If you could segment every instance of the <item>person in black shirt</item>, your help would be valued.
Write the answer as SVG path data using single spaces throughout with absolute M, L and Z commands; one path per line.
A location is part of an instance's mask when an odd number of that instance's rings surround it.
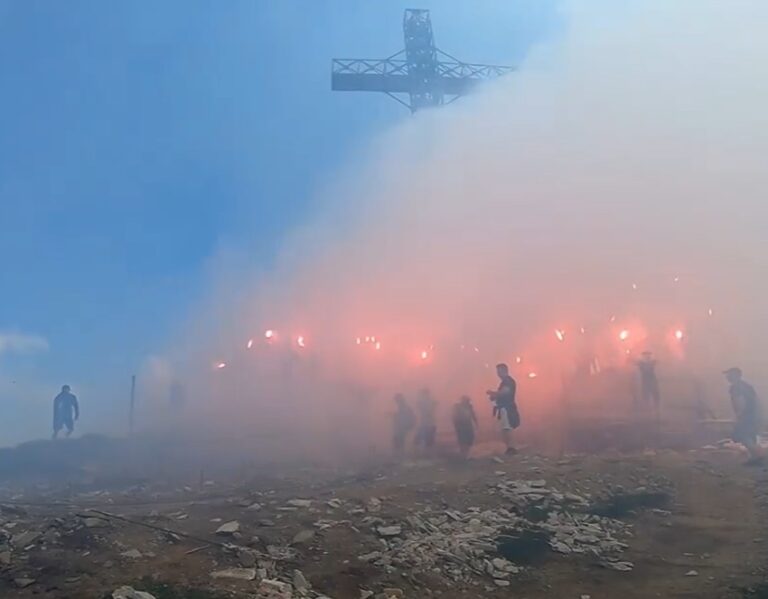
M 461 453 L 464 458 L 468 457 L 475 438 L 475 430 L 477 426 L 477 420 L 470 397 L 463 395 L 454 407 L 453 414 L 453 422 L 457 439 Z
M 765 457 L 757 438 L 762 429 L 761 412 L 757 395 L 753 387 L 742 378 L 742 371 L 738 368 L 731 368 L 723 372 L 730 385 L 729 392 L 732 404 L 736 417 L 736 422 L 732 438 L 736 442 L 745 446 L 749 453 L 750 458 L 746 463 L 750 465 L 760 463 Z
M 505 363 L 501 363 L 496 366 L 497 374 L 500 380 L 500 385 L 496 391 L 487 391 L 490 400 L 494 402 L 494 415 L 499 421 L 502 432 L 503 438 L 507 448 L 506 453 L 510 455 L 517 453 L 517 450 L 513 447 L 511 437 L 511 431 L 519 427 L 520 423 L 520 417 L 516 402 L 516 381 L 510 376 L 508 367 Z
M 79 406 L 78 401 L 75 395 L 71 393 L 71 389 L 69 385 L 63 385 L 61 392 L 54 398 L 53 437 L 55 440 L 62 428 L 66 427 L 67 431 L 66 436 L 69 437 L 74 429 L 74 422 L 79 419 Z

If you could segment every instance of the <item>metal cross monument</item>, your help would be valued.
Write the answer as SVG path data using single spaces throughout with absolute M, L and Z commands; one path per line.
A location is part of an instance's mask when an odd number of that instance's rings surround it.
M 332 91 L 364 91 L 383 92 L 407 107 L 414 113 L 420 109 L 437 106 L 452 101 L 465 94 L 481 81 L 503 75 L 512 71 L 513 67 L 463 63 L 435 47 L 429 11 L 422 9 L 406 9 L 403 23 L 405 49 L 385 59 L 333 59 L 332 64 Z M 408 95 L 409 101 L 401 99 L 397 94 Z

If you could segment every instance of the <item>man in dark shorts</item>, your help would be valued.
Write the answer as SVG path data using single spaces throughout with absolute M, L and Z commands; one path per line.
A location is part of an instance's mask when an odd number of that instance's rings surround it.
M 730 368 L 723 373 L 730 384 L 729 392 L 732 404 L 736 417 L 736 422 L 732 438 L 735 442 L 740 443 L 748 450 L 750 456 L 746 464 L 751 465 L 762 463 L 764 455 L 757 438 L 762 429 L 761 414 L 758 397 L 753 387 L 743 379 L 742 371 L 738 368 Z
M 510 376 L 508 367 L 505 363 L 501 363 L 496 366 L 497 375 L 500 380 L 500 385 L 496 391 L 487 391 L 490 400 L 494 402 L 494 415 L 498 420 L 502 431 L 502 435 L 507 448 L 505 452 L 509 455 L 517 454 L 517 450 L 512 446 L 511 434 L 512 430 L 518 428 L 520 424 L 520 417 L 516 403 L 516 381 Z
M 453 416 L 453 422 L 457 439 L 462 456 L 467 458 L 475 439 L 475 430 L 477 426 L 477 419 L 470 398 L 464 395 L 454 407 Z
M 79 419 L 79 406 L 78 401 L 75 395 L 71 393 L 71 389 L 69 385 L 64 385 L 60 393 L 54 398 L 53 415 L 53 439 L 56 439 L 62 428 L 67 428 L 66 436 L 69 437 L 72 433 L 74 429 L 74 422 Z

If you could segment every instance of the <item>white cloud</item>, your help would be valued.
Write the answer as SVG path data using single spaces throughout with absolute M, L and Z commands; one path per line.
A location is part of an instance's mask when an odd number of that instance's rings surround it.
M 0 355 L 7 353 L 27 354 L 40 352 L 48 350 L 49 346 L 48 340 L 41 336 L 21 333 L 0 332 Z

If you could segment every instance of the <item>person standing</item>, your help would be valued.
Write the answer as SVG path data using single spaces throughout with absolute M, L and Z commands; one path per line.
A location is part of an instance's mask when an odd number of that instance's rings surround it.
M 509 369 L 506 364 L 501 363 L 496 366 L 496 371 L 500 381 L 499 388 L 495 391 L 487 391 L 490 400 L 494 402 L 494 416 L 498 419 L 506 447 L 506 454 L 513 455 L 517 453 L 517 451 L 512 444 L 511 434 L 513 430 L 519 427 L 521 421 L 516 402 L 516 382 L 509 373 Z
M 417 406 L 417 411 L 419 419 L 419 425 L 414 442 L 417 447 L 421 446 L 428 451 L 434 446 L 436 434 L 436 403 L 427 387 L 420 391 Z
M 463 395 L 455 405 L 453 411 L 453 422 L 460 451 L 463 457 L 467 458 L 474 443 L 475 437 L 475 430 L 477 426 L 477 419 L 469 396 Z
M 394 396 L 396 407 L 396 411 L 393 417 L 393 448 L 396 456 L 401 457 L 405 452 L 406 442 L 416 423 L 416 418 L 413 410 L 408 404 L 403 394 L 399 393 Z
M 742 369 L 733 367 L 723 372 L 730 385 L 729 390 L 732 405 L 736 418 L 736 422 L 732 438 L 735 442 L 740 443 L 746 448 L 750 456 L 746 463 L 748 465 L 760 464 L 764 458 L 764 453 L 758 442 L 758 434 L 762 431 L 761 412 L 757 395 L 752 385 L 743 380 Z
M 66 436 L 69 437 L 72 433 L 74 429 L 74 424 L 79 418 L 79 404 L 76 396 L 71 393 L 71 389 L 69 385 L 64 385 L 58 395 L 54 398 L 53 409 L 53 439 L 56 439 L 62 428 L 67 428 Z

